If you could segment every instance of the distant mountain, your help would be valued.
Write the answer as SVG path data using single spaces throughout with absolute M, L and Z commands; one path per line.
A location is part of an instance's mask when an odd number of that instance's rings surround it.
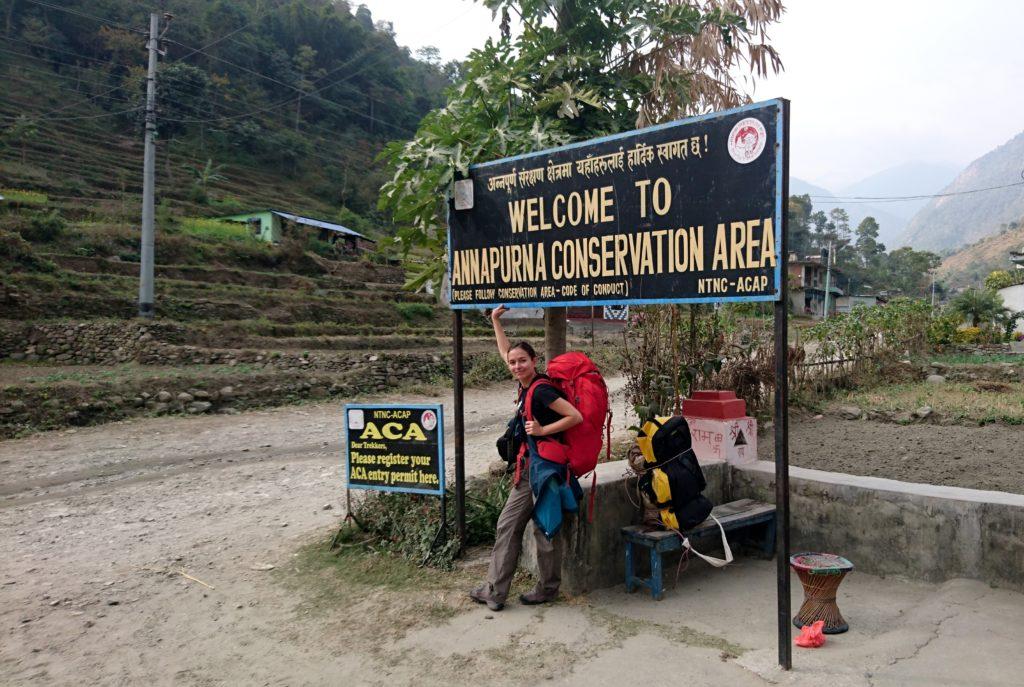
M 864 197 L 871 198 L 898 196 L 931 195 L 948 185 L 960 169 L 952 165 L 915 162 L 901 164 L 879 172 L 841 189 L 839 194 L 848 198 Z M 899 238 L 911 218 L 928 203 L 928 198 L 904 201 L 850 201 L 848 211 L 853 215 L 852 207 L 858 206 L 864 209 L 857 211 L 873 215 L 880 224 L 880 239 L 890 249 L 902 246 Z
M 839 190 L 842 195 L 848 197 L 864 196 L 868 197 L 928 195 L 936 193 L 950 183 L 959 171 L 959 167 L 953 165 L 917 162 L 909 162 L 886 169 Z M 927 204 L 928 198 L 895 202 L 885 201 L 885 207 L 888 212 L 909 221 L 919 210 Z
M 888 240 L 897 235 L 902 230 L 906 220 L 876 205 L 865 203 L 839 203 L 827 199 L 840 195 L 829 190 L 815 185 L 796 177 L 790 177 L 790 195 L 810 195 L 815 212 L 821 210 L 827 213 L 834 208 L 838 207 L 846 210 L 850 218 L 850 226 L 853 231 L 866 216 L 873 216 L 880 225 L 880 240 L 889 248 Z
M 911 219 L 899 241 L 916 249 L 943 251 L 957 248 L 997 233 L 1006 225 L 1024 216 L 1024 184 L 1011 187 L 932 199 Z M 961 192 L 1020 183 L 1024 158 L 1024 132 L 974 161 L 955 178 L 941 193 Z

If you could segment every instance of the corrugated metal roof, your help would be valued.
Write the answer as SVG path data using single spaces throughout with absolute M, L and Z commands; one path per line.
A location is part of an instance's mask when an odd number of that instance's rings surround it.
M 297 215 L 276 210 L 270 210 L 271 213 L 278 216 L 304 225 L 313 226 L 348 235 L 356 236 L 365 240 L 373 242 L 373 240 L 361 234 L 342 225 L 312 218 L 304 217 Z

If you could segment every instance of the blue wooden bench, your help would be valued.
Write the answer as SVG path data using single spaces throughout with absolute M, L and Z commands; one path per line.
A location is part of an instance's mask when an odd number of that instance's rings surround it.
M 623 527 L 621 533 L 625 543 L 625 570 L 627 591 L 634 592 L 639 585 L 648 588 L 655 599 L 660 600 L 664 594 L 662 554 L 682 549 L 681 539 L 676 532 L 661 530 L 648 530 L 640 526 Z M 747 499 L 743 499 L 714 507 L 712 513 L 719 521 L 726 532 L 752 528 L 759 529 L 760 550 L 769 558 L 774 553 L 776 533 L 776 518 L 774 505 Z M 647 580 L 636 576 L 634 562 L 634 546 L 646 547 L 649 551 L 651 576 Z M 713 519 L 709 518 L 698 526 L 684 533 L 692 543 L 703 537 L 720 536 L 718 526 Z

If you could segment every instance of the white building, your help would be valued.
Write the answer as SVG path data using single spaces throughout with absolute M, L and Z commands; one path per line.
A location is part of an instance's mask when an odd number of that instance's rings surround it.
M 1002 296 L 1005 307 L 1015 312 L 1020 311 L 1024 311 L 1024 282 L 1013 286 L 1007 287 L 999 290 L 998 293 Z M 1010 257 L 1011 261 L 1016 265 L 1016 270 L 1024 270 L 1024 247 L 1018 252 L 1011 252 Z M 1016 331 L 1020 332 L 1024 332 L 1024 319 L 1017 321 Z

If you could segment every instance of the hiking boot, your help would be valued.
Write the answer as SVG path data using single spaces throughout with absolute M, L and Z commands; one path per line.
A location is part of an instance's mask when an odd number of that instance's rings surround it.
M 487 605 L 488 609 L 495 612 L 500 611 L 504 608 L 504 603 L 493 599 L 488 595 L 486 585 L 481 585 L 481 586 L 470 591 L 469 595 L 472 600 L 478 603 Z
M 553 593 L 549 593 L 537 590 L 536 590 L 520 595 L 520 602 L 525 605 L 537 605 L 552 602 L 557 599 L 557 592 Z

